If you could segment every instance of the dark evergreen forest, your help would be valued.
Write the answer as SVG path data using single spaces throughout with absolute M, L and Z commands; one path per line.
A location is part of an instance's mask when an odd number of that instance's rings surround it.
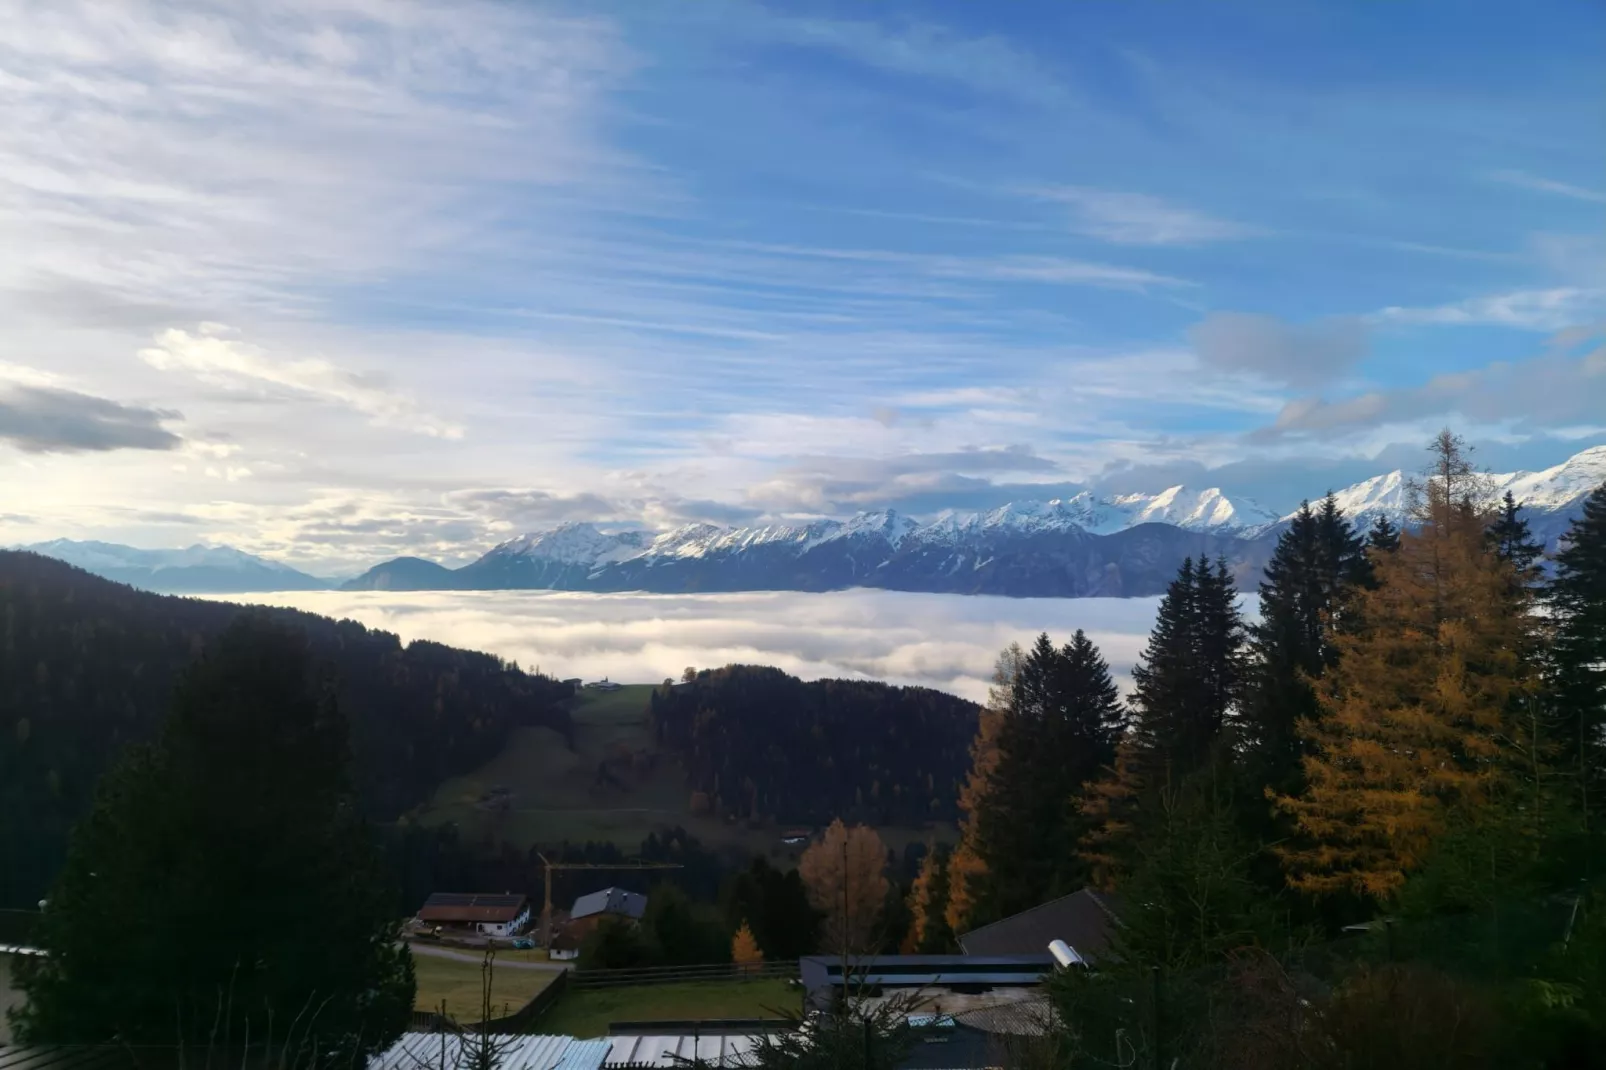
M 150 594 L 102 579 L 53 559 L 23 552 L 0 552 L 0 860 L 0 907 L 31 907 L 43 896 L 63 863 L 69 828 L 86 812 L 96 783 L 128 743 L 150 741 L 168 710 L 178 676 L 243 610 L 235 605 Z M 256 610 L 305 632 L 315 657 L 335 670 L 341 705 L 350 721 L 358 796 L 368 818 L 387 822 L 419 802 L 444 778 L 468 771 L 498 753 L 514 725 L 542 725 L 569 732 L 564 685 L 542 676 L 527 674 L 493 656 L 426 642 L 403 644 L 392 634 L 297 611 Z
M 697 673 L 694 679 L 660 688 L 651 697 L 651 720 L 658 745 L 683 755 L 696 810 L 702 808 L 741 819 L 765 819 L 790 824 L 826 824 L 837 818 L 874 824 L 916 824 L 931 820 L 952 821 L 957 815 L 958 788 L 969 766 L 968 747 L 976 732 L 979 706 L 944 692 L 851 680 L 802 681 L 772 667 L 733 666 Z

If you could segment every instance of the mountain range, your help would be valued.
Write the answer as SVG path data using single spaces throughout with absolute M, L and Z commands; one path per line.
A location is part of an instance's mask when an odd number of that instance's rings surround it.
M 1243 587 L 1254 585 L 1287 519 L 1245 498 L 1179 486 L 1154 494 L 1097 496 L 1087 491 L 1065 499 L 1013 502 L 986 512 L 944 512 L 921 522 L 888 509 L 843 519 L 744 527 L 691 524 L 665 531 L 605 530 L 585 521 L 527 533 L 497 545 L 469 564 L 455 570 L 415 556 L 389 560 L 338 586 L 345 590 L 489 590 L 522 589 L 675 593 L 762 590 L 825 591 L 857 586 L 907 591 L 1037 597 L 1143 596 L 1161 593 L 1184 557 L 1225 557 Z M 230 548 L 197 546 L 178 551 L 144 551 L 107 544 L 58 540 L 26 547 L 131 585 L 175 593 L 326 589 L 337 584 Z M 1606 445 L 1585 450 L 1551 469 L 1487 476 L 1496 497 L 1508 490 L 1522 503 L 1535 537 L 1552 547 L 1591 491 L 1606 480 Z M 1334 492 L 1338 505 L 1360 527 L 1383 515 L 1402 527 L 1407 523 L 1409 477 L 1396 470 Z

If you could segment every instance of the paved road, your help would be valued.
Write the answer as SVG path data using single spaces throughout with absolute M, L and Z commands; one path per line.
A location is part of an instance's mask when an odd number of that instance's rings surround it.
M 483 961 L 483 953 L 475 951 L 463 951 L 414 941 L 409 943 L 413 954 L 458 960 L 478 965 Z M 498 957 L 494 965 L 496 969 L 509 968 L 524 969 L 556 973 L 567 967 L 564 963 L 525 961 Z

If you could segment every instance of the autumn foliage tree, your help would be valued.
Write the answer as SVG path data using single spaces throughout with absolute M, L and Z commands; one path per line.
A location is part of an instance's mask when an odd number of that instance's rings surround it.
M 953 948 L 955 935 L 946 918 L 949 895 L 949 851 L 940 845 L 927 852 L 911 888 L 909 902 L 911 921 L 905 945 L 909 953 L 937 954 L 950 952 Z
M 972 929 L 987 870 L 981 856 L 979 819 L 999 757 L 999 735 L 1012 701 L 1014 680 L 1026 656 L 1019 643 L 1012 643 L 997 658 L 987 702 L 979 717 L 978 730 L 971 747 L 971 770 L 961 789 L 959 803 L 962 814 L 960 842 L 949 858 L 947 867 L 948 895 L 944 915 L 948 929 L 956 934 Z
M 732 938 L 731 960 L 738 965 L 750 965 L 763 963 L 764 956 L 748 923 L 744 920 Z
M 812 906 L 824 916 L 822 940 L 825 951 L 847 955 L 868 954 L 880 941 L 878 928 L 890 885 L 884 872 L 888 850 L 878 833 L 863 824 L 849 828 L 839 818 L 830 825 L 822 839 L 809 847 L 800 860 L 799 869 Z
M 1415 489 L 1415 529 L 1402 533 L 1397 551 L 1371 553 L 1377 584 L 1356 594 L 1355 625 L 1331 637 L 1338 659 L 1318 692 L 1319 715 L 1301 722 L 1306 788 L 1300 795 L 1276 797 L 1276 805 L 1294 819 L 1301 838 L 1280 849 L 1292 886 L 1315 895 L 1348 892 L 1383 901 L 1397 890 L 1458 813 L 1472 814 L 1498 796 L 1510 764 L 1511 718 L 1534 684 L 1531 605 L 1514 595 L 1513 568 L 1487 539 L 1486 489 L 1467 458 L 1460 440 L 1446 431 L 1434 442 L 1432 471 Z

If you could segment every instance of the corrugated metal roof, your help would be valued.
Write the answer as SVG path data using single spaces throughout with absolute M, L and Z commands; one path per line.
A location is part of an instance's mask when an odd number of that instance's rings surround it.
M 115 1046 L 105 1045 L 0 1046 L 0 1070 L 115 1070 L 135 1065 L 137 1054 Z
M 571 1036 L 493 1034 L 490 1039 L 496 1050 L 498 1070 L 598 1070 L 607 1056 L 609 1046 L 607 1041 L 578 1041 Z M 370 1059 L 368 1070 L 425 1070 L 432 1067 L 457 1065 L 462 1046 L 475 1044 L 481 1039 L 471 1034 L 463 1037 L 453 1034 L 409 1033 L 402 1036 L 392 1047 Z
M 678 1067 L 696 1059 L 706 1065 L 718 1067 L 742 1067 L 759 1041 L 751 1035 L 641 1035 L 610 1037 L 611 1050 L 606 1060 L 606 1066 Z
M 601 913 L 623 915 L 639 920 L 644 916 L 648 897 L 622 889 L 611 887 L 600 891 L 577 897 L 571 912 L 571 919 L 578 919 Z

